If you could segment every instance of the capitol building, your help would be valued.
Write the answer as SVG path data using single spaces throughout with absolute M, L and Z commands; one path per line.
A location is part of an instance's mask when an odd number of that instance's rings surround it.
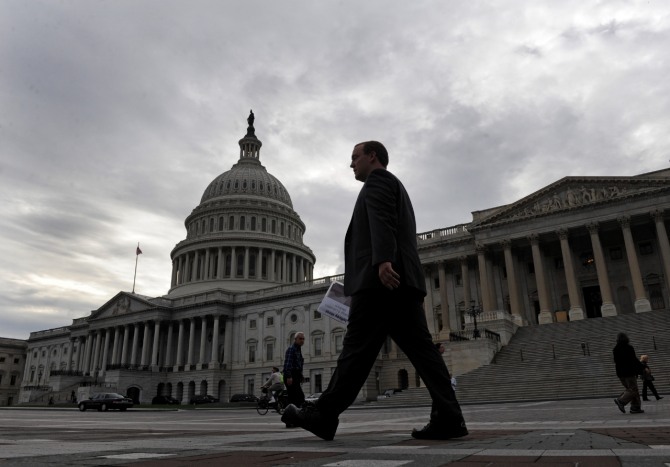
M 320 314 L 317 308 L 330 284 L 343 276 L 313 278 L 315 255 L 302 239 L 306 229 L 284 185 L 261 164 L 261 142 L 256 136 L 252 112 L 245 136 L 239 140 L 239 158 L 231 169 L 214 178 L 185 222 L 186 236 L 171 250 L 171 287 L 164 296 L 152 297 L 121 291 L 97 309 L 63 327 L 33 332 L 28 339 L 18 403 L 27 403 L 53 397 L 56 401 L 67 400 L 73 390 L 79 399 L 103 387 L 132 397 L 138 403 L 149 403 L 155 395 L 171 395 L 186 404 L 196 395 L 208 394 L 226 401 L 235 393 L 259 393 L 273 366 L 282 367 L 284 352 L 297 332 L 305 332 L 305 394 L 325 390 L 342 347 L 346 326 Z M 567 176 L 511 204 L 474 212 L 470 222 L 418 234 L 419 253 L 426 272 L 426 317 L 435 341 L 451 341 L 444 356 L 452 372 L 458 375 L 488 363 L 500 348 L 508 343 L 518 327 L 664 310 L 670 302 L 670 248 L 666 224 L 670 209 L 670 170 L 620 177 Z M 418 387 L 423 384 L 402 351 L 389 339 L 382 349 L 359 398 L 372 399 L 388 388 Z

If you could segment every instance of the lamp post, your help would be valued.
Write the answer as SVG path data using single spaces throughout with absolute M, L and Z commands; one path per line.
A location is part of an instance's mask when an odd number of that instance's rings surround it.
M 478 338 L 480 337 L 480 333 L 477 326 L 477 316 L 481 314 L 482 310 L 481 306 L 477 305 L 475 305 L 468 309 L 467 308 L 467 312 L 473 319 L 474 328 L 473 333 L 473 338 L 477 339 Z

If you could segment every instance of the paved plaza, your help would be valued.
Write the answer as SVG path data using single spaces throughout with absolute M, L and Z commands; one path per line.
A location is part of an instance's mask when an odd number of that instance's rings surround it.
M 417 441 L 409 435 L 412 427 L 422 427 L 427 419 L 429 407 L 394 407 L 386 403 L 354 407 L 341 416 L 339 429 L 334 442 L 323 441 L 300 429 L 285 429 L 275 412 L 262 416 L 251 408 L 178 410 L 169 411 L 134 409 L 123 412 L 78 411 L 74 408 L 4 408 L 0 410 L 0 466 L 120 465 L 150 467 L 157 466 L 219 465 L 248 467 L 284 465 L 321 466 L 509 466 L 536 464 L 543 466 L 670 466 L 670 402 L 670 398 L 644 404 L 645 414 L 621 414 L 610 398 L 585 400 L 476 405 L 463 406 L 470 435 L 456 440 L 444 441 Z

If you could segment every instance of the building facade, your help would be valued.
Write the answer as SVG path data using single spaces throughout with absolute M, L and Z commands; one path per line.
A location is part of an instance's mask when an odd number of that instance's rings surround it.
M 346 328 L 316 311 L 330 283 L 342 276 L 313 279 L 314 254 L 302 241 L 305 229 L 285 187 L 260 164 L 261 142 L 256 138 L 252 113 L 246 135 L 240 141 L 239 162 L 209 183 L 199 204 L 185 220 L 186 236 L 172 251 L 171 287 L 166 295 L 154 298 L 122 291 L 88 316 L 76 319 L 69 326 L 30 333 L 20 401 L 67 400 L 74 390 L 80 398 L 100 386 L 132 396 L 136 402 L 150 402 L 155 395 L 172 395 L 187 404 L 193 396 L 207 393 L 226 401 L 235 393 L 258 393 L 272 366 L 280 366 L 296 331 L 305 331 L 305 392 L 319 392 L 327 386 L 341 348 Z M 453 373 L 460 374 L 488 362 L 501 345 L 506 344 L 519 326 L 604 317 L 625 313 L 652 312 L 668 304 L 670 249 L 665 221 L 670 204 L 670 169 L 631 177 L 566 177 L 512 204 L 473 213 L 472 222 L 420 234 L 418 241 L 428 292 L 425 305 L 429 327 L 436 340 L 454 340 L 444 355 Z M 386 389 L 418 386 L 422 383 L 401 350 L 388 339 L 359 397 L 371 400 Z M 468 341 L 479 328 L 485 329 L 481 340 Z
M 6 338 L 0 338 L 0 406 L 10 406 L 16 404 L 19 399 L 19 393 L 23 376 L 27 346 L 27 342 L 23 340 Z

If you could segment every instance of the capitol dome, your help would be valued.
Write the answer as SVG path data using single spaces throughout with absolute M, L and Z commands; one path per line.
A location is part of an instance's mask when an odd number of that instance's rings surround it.
M 245 196 L 256 196 L 274 199 L 292 208 L 291 198 L 282 183 L 262 166 L 258 160 L 245 158 L 241 158 L 231 169 L 215 178 L 206 189 L 201 199 L 201 204 L 215 198 Z
M 239 160 L 232 168 L 216 177 L 205 190 L 198 205 L 186 219 L 185 224 L 187 234 L 186 239 L 177 244 L 171 254 L 173 264 L 171 286 L 168 295 L 180 295 L 220 288 L 231 291 L 250 291 L 282 284 L 302 282 L 312 279 L 315 256 L 303 242 L 305 226 L 295 211 L 289 194 L 283 184 L 260 163 L 260 149 L 263 143 L 255 137 L 254 115 L 251 111 L 248 120 L 247 134 L 239 141 L 240 151 Z

